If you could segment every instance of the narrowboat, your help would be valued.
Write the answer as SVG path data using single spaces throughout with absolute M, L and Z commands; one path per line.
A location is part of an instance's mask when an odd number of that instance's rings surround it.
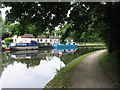
M 12 49 L 13 50 L 30 50 L 39 49 L 39 46 L 37 42 L 36 41 L 32 41 L 29 43 L 11 43 L 8 47 Z
M 76 46 L 75 42 L 68 42 L 65 44 L 61 44 L 58 42 L 54 44 L 53 47 L 55 49 L 76 49 L 77 48 L 77 44 Z

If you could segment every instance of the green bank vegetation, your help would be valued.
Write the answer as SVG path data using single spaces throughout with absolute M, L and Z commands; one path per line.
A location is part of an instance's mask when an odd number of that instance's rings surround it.
M 105 44 L 103 43 L 80 43 L 76 45 L 81 46 L 93 46 L 91 45 L 97 46 L 98 45 L 105 46 Z
M 105 52 L 99 56 L 99 64 L 100 62 L 102 69 L 103 67 L 104 72 L 114 85 L 118 88 L 120 88 L 120 76 L 119 69 L 119 65 L 115 57 L 115 55 L 112 55 L 107 52 Z
M 82 59 L 83 59 L 87 56 L 95 52 L 95 51 L 88 53 L 81 56 L 77 58 L 68 64 L 67 65 L 67 66 L 61 69 L 59 73 L 58 71 L 58 73 L 54 78 L 54 79 L 49 82 L 45 87 L 46 88 L 67 88 L 68 84 L 69 86 L 70 79 L 72 72 L 72 71 L 76 66 L 77 65 L 79 64 Z

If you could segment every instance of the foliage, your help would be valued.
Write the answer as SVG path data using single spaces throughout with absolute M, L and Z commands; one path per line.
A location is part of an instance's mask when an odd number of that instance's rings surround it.
M 5 42 L 10 43 L 8 42 L 13 42 L 13 39 L 11 38 L 5 38 L 5 40 L 4 38 Z
M 41 34 L 43 31 L 47 31 L 54 30 L 54 28 L 62 22 L 64 22 L 64 18 L 66 17 L 66 14 L 70 8 L 70 3 L 54 3 L 50 2 L 52 3 L 36 2 L 14 2 L 10 3 L 10 2 L 8 3 L 3 3 L 7 6 L 9 6 L 13 8 L 9 11 L 11 12 L 6 12 L 8 13 L 6 19 L 8 24 L 9 23 L 14 23 L 16 21 L 20 23 L 21 27 L 21 29 L 19 31 L 20 34 L 22 34 L 26 32 L 26 29 L 27 25 L 31 25 L 30 24 L 35 26 L 35 30 L 33 32 L 34 35 L 37 35 L 39 31 Z
M 88 31 L 87 32 L 83 32 L 81 35 L 80 40 L 80 42 L 86 42 L 90 43 L 99 42 L 103 42 L 103 38 L 101 37 L 100 37 L 99 33 L 95 32 L 95 30 L 93 29 L 88 29 Z
M 2 39 L 4 40 L 6 38 L 10 37 L 12 35 L 8 32 L 6 32 L 2 31 Z
M 104 53 L 100 55 L 98 59 L 99 59 L 99 64 L 100 62 L 101 66 L 103 69 L 108 78 L 109 78 L 114 85 L 115 86 L 118 88 L 120 88 L 120 73 L 118 73 L 119 67 L 119 63 L 118 65 L 117 60 L 115 56 L 116 55 L 110 55 L 108 52 L 104 52 Z
M 4 22 L 3 21 L 1 30 L 2 34 L 1 32 L 3 41 L 4 39 L 12 36 L 12 34 L 9 30 L 9 27 L 11 26 L 8 25 Z

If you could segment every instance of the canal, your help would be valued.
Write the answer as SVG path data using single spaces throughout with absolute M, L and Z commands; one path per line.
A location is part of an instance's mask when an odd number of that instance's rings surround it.
M 57 50 L 59 49 L 43 50 L 36 50 L 20 51 L 2 52 L 2 70 L 0 80 L 0 87 L 5 88 L 44 88 L 47 83 L 54 78 L 54 77 L 60 69 L 64 67 L 70 62 L 81 55 L 85 54 L 89 52 L 101 49 L 103 48 L 92 48 L 86 47 L 88 48 L 83 48 L 69 49 L 65 49 Z

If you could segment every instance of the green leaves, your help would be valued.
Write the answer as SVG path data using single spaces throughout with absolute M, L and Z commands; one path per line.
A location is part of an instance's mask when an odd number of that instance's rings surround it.
M 5 42 L 9 43 L 14 41 L 13 40 L 12 38 L 5 38 L 5 40 L 4 38 Z

